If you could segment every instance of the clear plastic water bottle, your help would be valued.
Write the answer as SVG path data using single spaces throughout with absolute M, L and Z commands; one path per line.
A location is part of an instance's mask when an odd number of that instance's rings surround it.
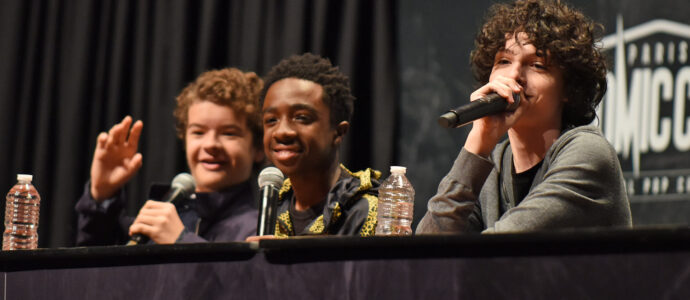
M 38 244 L 38 230 L 40 202 L 40 196 L 37 190 L 31 183 L 33 176 L 25 174 L 18 174 L 17 177 L 18 182 L 11 188 L 6 197 L 5 220 L 4 222 L 5 228 L 3 235 L 3 250 L 32 249 L 36 249 Z
M 399 166 L 391 166 L 390 170 L 391 174 L 382 184 L 379 188 L 379 194 L 377 220 L 377 225 L 375 235 L 412 235 L 411 223 L 413 218 L 414 198 L 415 192 L 410 182 L 405 176 L 406 168 Z

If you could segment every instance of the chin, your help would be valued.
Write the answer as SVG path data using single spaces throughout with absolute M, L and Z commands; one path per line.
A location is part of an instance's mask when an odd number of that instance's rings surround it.
M 285 177 L 290 177 L 296 174 L 299 174 L 299 172 L 297 168 L 293 166 L 285 167 L 287 166 L 277 165 L 275 166 L 283 173 Z
M 195 177 L 195 179 L 197 187 L 202 187 L 207 190 L 222 185 L 222 179 L 214 178 L 212 176 L 208 176 L 208 174 L 200 174 L 200 176 Z
M 202 192 L 216 192 L 221 190 L 225 188 L 227 184 L 222 183 L 224 182 L 212 181 L 204 181 L 197 183 L 197 190 L 201 191 Z

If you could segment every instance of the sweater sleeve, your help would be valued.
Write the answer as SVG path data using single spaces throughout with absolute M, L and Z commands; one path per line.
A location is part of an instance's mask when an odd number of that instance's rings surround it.
M 463 148 L 456 159 L 450 171 L 440 182 L 436 195 L 429 200 L 426 214 L 422 219 L 416 229 L 416 234 L 440 233 L 480 232 L 484 227 L 478 197 L 483 185 L 493 168 L 493 163 L 481 157 L 467 151 Z
M 486 233 L 503 232 L 518 232 L 565 228 L 611 226 L 631 227 L 630 209 L 621 169 L 614 149 L 601 135 L 588 131 L 582 131 L 569 137 L 555 148 L 551 156 L 547 155 L 544 162 L 550 164 L 542 178 L 535 178 L 536 183 L 520 204 L 506 211 L 497 222 L 485 230 Z
M 107 199 L 98 204 L 90 195 L 90 182 L 87 182 L 82 195 L 76 204 L 75 209 L 78 215 L 78 227 L 76 243 L 77 246 L 85 246 L 108 245 L 124 244 L 128 239 L 128 229 L 134 219 L 125 215 L 124 209 L 125 195 L 122 189 L 113 198 Z

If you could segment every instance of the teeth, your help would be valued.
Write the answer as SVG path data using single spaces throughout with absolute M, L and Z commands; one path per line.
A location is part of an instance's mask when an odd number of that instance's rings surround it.
M 294 156 L 296 153 L 295 151 L 281 150 L 277 150 L 279 151 L 275 151 L 276 158 L 281 159 L 286 159 Z

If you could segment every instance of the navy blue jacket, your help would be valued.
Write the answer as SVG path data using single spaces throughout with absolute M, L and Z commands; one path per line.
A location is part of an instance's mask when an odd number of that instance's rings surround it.
M 243 241 L 248 237 L 256 234 L 258 214 L 250 183 L 246 182 L 222 191 L 211 193 L 195 193 L 186 200 L 176 204 L 177 211 L 185 227 L 183 232 L 178 239 L 176 243 L 222 242 Z M 84 192 L 74 208 L 78 214 L 78 228 L 76 245 L 81 246 L 110 245 L 125 244 L 129 239 L 128 230 L 135 218 L 127 215 L 124 209 L 126 201 L 125 193 L 121 190 L 117 195 L 98 204 L 92 198 L 90 194 L 90 184 L 86 183 Z M 159 200 L 169 188 L 169 185 L 153 184 L 150 190 L 149 199 Z

